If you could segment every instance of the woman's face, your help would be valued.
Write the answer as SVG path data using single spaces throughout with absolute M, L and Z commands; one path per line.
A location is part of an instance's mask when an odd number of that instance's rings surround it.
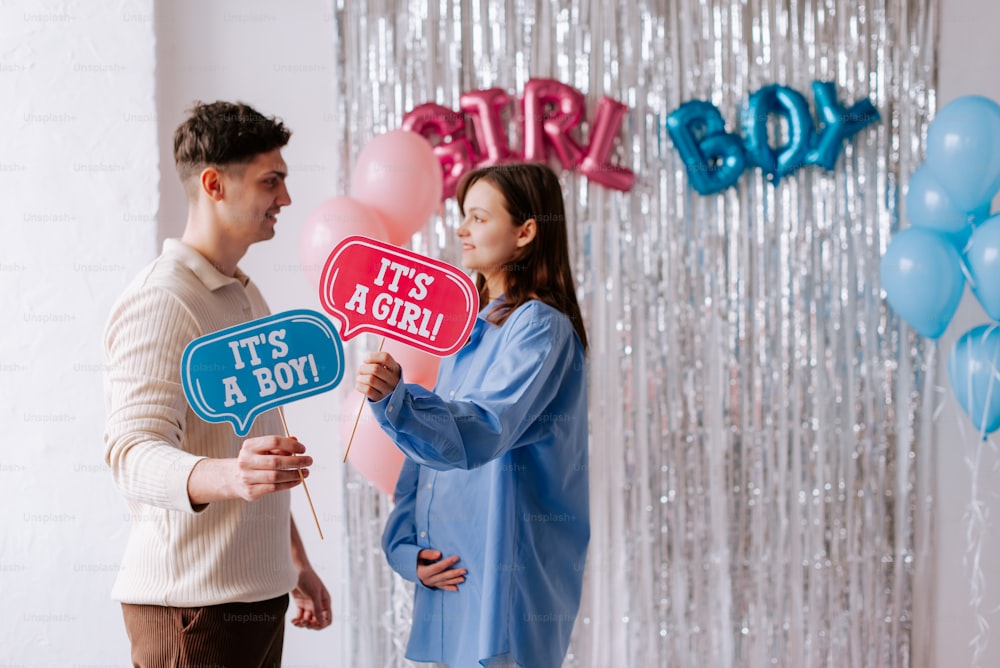
M 514 226 L 512 217 L 507 211 L 505 199 L 497 188 L 485 180 L 478 180 L 468 189 L 464 202 L 465 217 L 457 231 L 457 235 L 462 242 L 462 265 L 467 269 L 477 272 L 485 278 L 489 289 L 489 297 L 493 299 L 503 293 L 506 275 L 515 261 L 520 249 L 529 243 L 533 237 L 533 225 Z

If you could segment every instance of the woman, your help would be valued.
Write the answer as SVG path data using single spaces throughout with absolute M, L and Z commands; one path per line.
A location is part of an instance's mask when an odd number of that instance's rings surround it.
M 395 506 L 383 533 L 383 547 L 391 568 L 417 584 L 408 658 L 415 661 L 443 662 L 454 668 L 485 666 L 557 667 L 562 664 L 578 609 L 589 533 L 587 399 L 585 365 L 586 335 L 573 287 L 562 193 L 555 173 L 539 163 L 487 167 L 468 174 L 458 186 L 457 199 L 463 219 L 457 233 L 462 242 L 462 265 L 475 272 L 482 307 L 467 344 L 455 355 L 442 361 L 434 392 L 402 381 L 402 368 L 388 353 L 371 353 L 359 369 L 356 388 L 367 396 L 377 420 L 407 457 L 395 488 Z

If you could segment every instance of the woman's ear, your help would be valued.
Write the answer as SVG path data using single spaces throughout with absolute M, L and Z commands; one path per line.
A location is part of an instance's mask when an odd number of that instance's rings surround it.
M 537 224 L 535 218 L 530 218 L 517 228 L 518 232 L 516 243 L 518 248 L 523 248 L 532 242 L 536 236 L 537 232 Z

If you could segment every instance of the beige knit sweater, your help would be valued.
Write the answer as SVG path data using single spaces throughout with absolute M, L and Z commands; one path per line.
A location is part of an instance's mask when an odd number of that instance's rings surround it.
M 128 503 L 132 529 L 112 595 L 118 601 L 183 607 L 264 600 L 290 592 L 297 578 L 291 559 L 289 491 L 270 494 L 253 502 L 233 500 L 212 503 L 195 511 L 187 495 L 187 481 L 194 466 L 201 458 L 236 458 L 244 439 L 236 436 L 230 423 L 206 424 L 188 407 L 180 381 L 180 360 L 185 347 L 193 338 L 270 314 L 260 291 L 239 270 L 235 279 L 221 274 L 199 253 L 177 240 L 166 240 L 161 255 L 137 276 L 113 307 L 106 328 L 104 346 L 106 423 L 105 456 L 116 484 Z M 278 415 L 273 411 L 258 416 L 248 437 L 283 433 Z

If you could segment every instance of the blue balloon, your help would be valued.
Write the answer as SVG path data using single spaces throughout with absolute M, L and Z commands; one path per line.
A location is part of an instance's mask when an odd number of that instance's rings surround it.
M 690 183 L 699 194 L 706 195 L 722 191 L 735 183 L 744 170 L 746 161 L 740 136 L 725 132 L 725 123 L 718 109 L 708 101 L 694 100 L 683 104 L 666 118 L 666 127 L 685 165 Z
M 989 317 L 994 320 L 1000 320 L 1000 214 L 987 219 L 974 229 L 969 240 L 965 253 L 965 260 L 969 273 L 971 290 Z
M 975 427 L 983 436 L 996 430 L 1000 425 L 1000 346 L 1000 328 L 995 324 L 978 326 L 963 334 L 955 343 L 948 361 L 948 375 L 955 398 L 972 420 Z
M 991 210 L 991 203 L 985 203 L 980 208 L 975 210 L 969 215 L 970 221 L 974 226 L 978 226 L 992 215 Z
M 958 208 L 970 214 L 988 204 L 1000 188 L 1000 105 L 983 96 L 964 96 L 956 99 L 944 107 L 932 121 L 928 128 L 925 161 Z
M 746 150 L 749 160 L 759 166 L 776 185 L 784 176 L 805 165 L 814 131 L 812 118 L 805 98 L 795 90 L 784 86 L 768 85 L 751 94 L 744 117 Z M 771 146 L 769 136 L 769 120 L 773 114 L 785 119 L 788 137 L 784 144 L 776 148 Z
M 959 251 L 963 251 L 972 232 L 971 216 L 954 204 L 933 173 L 925 164 L 921 164 L 911 175 L 905 199 L 907 218 L 911 225 L 918 226 L 940 232 L 950 240 Z
M 837 159 L 846 140 L 867 126 L 878 121 L 880 116 L 873 103 L 868 99 L 858 101 L 848 109 L 841 106 L 837 96 L 835 83 L 815 81 L 812 85 L 818 118 L 820 123 L 814 138 L 813 145 L 806 157 L 807 163 L 821 166 L 828 170 L 833 170 Z
M 965 283 L 961 258 L 957 250 L 938 233 L 919 227 L 909 227 L 895 234 L 880 262 L 880 279 L 888 301 L 897 314 L 923 336 L 936 339 L 946 330 L 961 300 Z

